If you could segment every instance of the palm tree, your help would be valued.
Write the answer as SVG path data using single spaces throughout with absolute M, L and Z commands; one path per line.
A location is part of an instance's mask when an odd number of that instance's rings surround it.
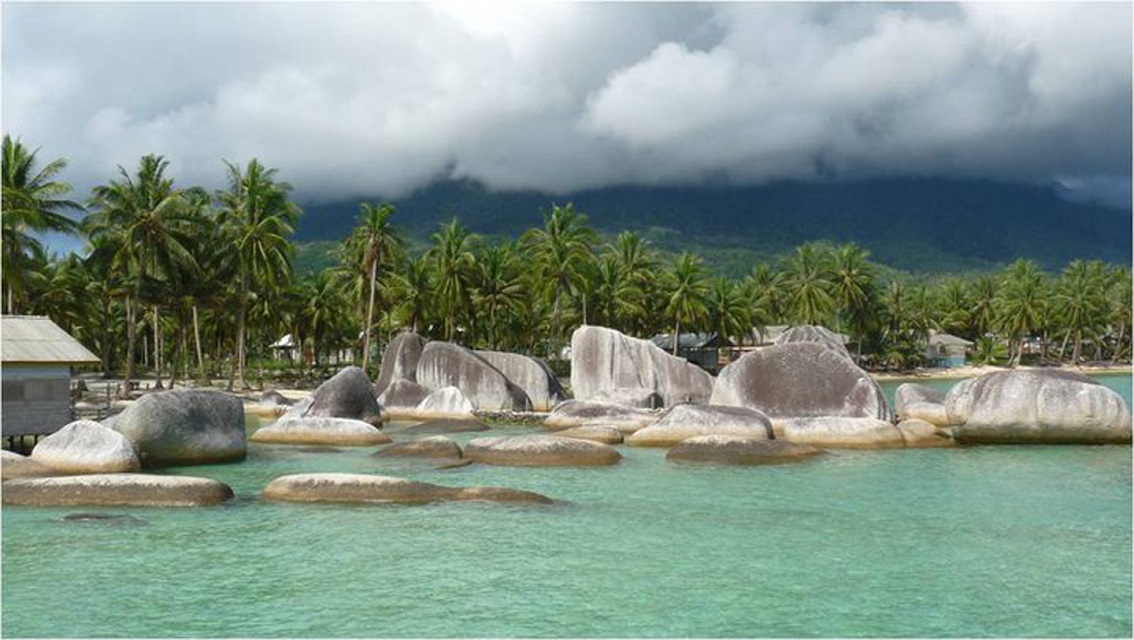
M 754 266 L 752 272 L 743 280 L 743 286 L 750 308 L 750 316 L 755 330 L 762 333 L 767 326 L 783 321 L 785 316 L 786 298 L 786 293 L 783 289 L 783 275 L 766 263 L 759 263 Z
M 673 354 L 677 356 L 682 324 L 689 328 L 693 328 L 705 319 L 708 314 L 707 301 L 709 290 L 707 277 L 700 258 L 685 251 L 676 259 L 672 269 L 666 273 L 667 278 L 666 313 L 674 321 Z
M 487 329 L 489 346 L 494 349 L 499 348 L 499 329 L 503 314 L 514 312 L 522 307 L 527 297 L 527 292 L 523 282 L 519 249 L 515 242 L 507 242 L 481 250 L 476 261 L 477 269 L 476 283 L 473 293 L 473 302 L 478 311 L 487 315 L 488 324 Z
M 84 222 L 90 236 L 109 262 L 109 269 L 129 283 L 125 303 L 127 326 L 126 370 L 119 394 L 124 396 L 128 392 L 134 376 L 139 307 L 145 298 L 144 292 L 157 290 L 158 283 L 169 278 L 182 269 L 191 268 L 194 259 L 189 249 L 194 239 L 185 199 L 165 172 L 169 163 L 160 156 L 150 154 L 141 159 L 136 175 L 132 176 L 122 167 L 118 167 L 120 179 L 93 188 L 92 212 Z M 159 318 L 158 300 L 151 297 L 149 301 L 154 303 L 155 327 Z M 161 373 L 158 366 L 159 387 Z
M 796 249 L 795 253 L 784 261 L 784 287 L 789 297 L 788 302 L 792 320 L 797 323 L 820 325 L 825 323 L 830 317 L 834 309 L 834 300 L 831 294 L 832 285 L 828 260 L 821 247 L 814 243 L 808 243 Z
M 734 336 L 740 338 L 747 336 L 752 331 L 751 309 L 740 286 L 726 278 L 719 277 L 712 280 L 707 299 L 707 304 L 710 320 L 710 325 L 722 342 Z
M 36 151 L 29 152 L 18 139 L 14 141 L 6 134 L 2 143 L 2 190 L 0 194 L 2 213 L 2 267 L 7 313 L 15 313 L 17 304 L 23 302 L 25 257 L 29 252 L 42 249 L 40 242 L 31 234 L 49 231 L 72 233 L 77 230 L 77 223 L 65 215 L 67 211 L 82 212 L 81 205 L 60 197 L 71 190 L 70 184 L 54 179 L 66 166 L 66 161 L 61 158 L 52 161 L 37 171 Z
M 831 296 L 838 310 L 839 330 L 847 329 L 858 346 L 860 357 L 862 350 L 862 344 L 874 318 L 872 311 L 875 305 L 876 289 L 874 282 L 875 270 L 869 259 L 870 253 L 851 242 L 836 249 L 832 256 L 832 277 Z
M 592 246 L 597 240 L 597 236 L 593 230 L 586 226 L 586 215 L 575 211 L 572 204 L 561 207 L 553 204 L 550 215 L 545 215 L 543 228 L 529 230 L 523 237 L 533 260 L 534 273 L 545 288 L 545 294 L 552 303 L 551 324 L 551 336 L 557 339 L 562 336 L 562 301 L 564 297 L 578 293 L 582 288 L 587 263 L 592 259 Z M 583 317 L 584 324 L 587 316 L 584 302 Z
M 396 209 L 386 202 L 375 206 L 364 202 L 361 206 L 359 222 L 348 242 L 356 246 L 361 256 L 361 271 L 368 274 L 369 291 L 365 325 L 362 368 L 368 371 L 371 335 L 373 324 L 375 297 L 378 281 L 378 270 L 384 258 L 388 258 L 401 242 L 398 232 L 389 222 Z
M 455 338 L 458 320 L 468 309 L 471 299 L 471 284 L 475 267 L 475 260 L 472 249 L 479 238 L 471 233 L 455 218 L 442 224 L 438 231 L 431 235 L 433 245 L 427 253 L 433 272 L 433 279 L 445 324 L 445 339 L 452 342 Z
M 982 275 L 972 282 L 968 289 L 968 313 L 970 332 L 974 337 L 981 337 L 991 332 L 996 325 L 998 296 L 1000 286 L 996 277 L 989 275 Z
M 1018 365 L 1022 356 L 1024 338 L 1041 326 L 1041 321 L 1047 302 L 1047 289 L 1044 276 L 1034 262 L 1021 258 L 1012 263 L 1002 275 L 1000 291 L 998 298 L 998 323 L 1009 339 L 1010 367 Z
M 1061 359 L 1068 342 L 1073 339 L 1072 356 L 1072 363 L 1079 364 L 1082 342 L 1087 338 L 1094 340 L 1100 337 L 1105 330 L 1106 284 L 1107 273 L 1103 264 L 1097 261 L 1086 262 L 1079 260 L 1074 260 L 1066 266 L 1060 278 L 1055 284 L 1054 311 L 1061 326 L 1066 329 L 1060 350 Z
M 400 301 L 397 305 L 397 312 L 401 317 L 403 326 L 409 326 L 414 333 L 419 332 L 419 327 L 423 322 L 429 312 L 429 305 L 431 298 L 432 285 L 429 261 L 424 257 L 415 258 L 409 257 L 404 263 L 401 272 L 396 274 L 394 281 L 395 298 Z
M 219 221 L 234 252 L 238 283 L 236 355 L 233 376 L 243 390 L 249 388 L 245 379 L 246 363 L 246 324 L 250 295 L 253 290 L 269 294 L 279 289 L 291 275 L 291 265 L 294 249 L 288 239 L 300 214 L 299 207 L 287 199 L 292 186 L 287 183 L 275 180 L 277 170 L 264 167 L 257 159 L 252 159 L 243 171 L 237 165 L 227 162 L 229 188 L 216 194 L 221 206 Z
M 1106 292 L 1107 306 L 1107 319 L 1112 331 L 1117 331 L 1114 349 L 1111 357 L 1113 362 L 1118 362 L 1124 354 L 1129 357 L 1132 315 L 1132 281 L 1131 270 L 1126 267 L 1115 267 L 1110 270 L 1108 287 Z
M 970 334 L 970 301 L 968 288 L 964 280 L 954 277 L 944 280 L 936 290 L 935 295 L 938 315 L 940 319 L 939 323 L 943 331 L 973 339 L 980 336 Z
M 594 276 L 594 284 L 596 301 L 595 314 L 601 324 L 628 333 L 632 332 L 635 324 L 646 312 L 644 304 L 644 294 L 630 271 L 624 268 L 617 249 L 609 246 L 598 262 Z

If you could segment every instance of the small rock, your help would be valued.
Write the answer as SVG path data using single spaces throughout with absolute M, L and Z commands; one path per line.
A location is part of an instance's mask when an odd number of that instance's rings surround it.
M 471 441 L 465 447 L 464 457 L 476 463 L 512 466 L 596 466 L 617 464 L 623 456 L 607 444 L 553 435 L 525 435 L 522 436 L 478 438 Z
M 553 500 L 537 493 L 506 488 L 486 487 L 449 487 L 385 476 L 332 473 L 286 475 L 271 481 L 264 489 L 262 497 L 267 500 L 316 503 L 422 504 L 445 501 L 485 501 L 527 504 L 553 504 Z
M 338 446 L 364 446 L 388 443 L 392 441 L 390 437 L 370 424 L 363 421 L 343 418 L 309 417 L 305 418 L 283 418 L 272 424 L 255 431 L 250 438 L 252 442 L 282 444 L 312 444 Z
M 402 429 L 399 433 L 419 435 L 476 432 L 487 431 L 491 428 L 487 424 L 475 419 L 433 419 Z
M 31 459 L 58 471 L 60 475 L 77 474 L 130 472 L 140 470 L 141 465 L 130 442 L 124 435 L 97 422 L 89 420 L 79 420 L 68 424 L 39 442 L 32 451 Z
M 896 428 L 900 433 L 907 448 L 919 448 L 950 447 L 956 444 L 953 438 L 952 430 L 947 427 L 941 427 L 923 420 L 915 419 L 908 419 L 897 423 Z
M 594 426 L 585 425 L 557 431 L 553 435 L 564 437 L 582 439 L 611 445 L 620 444 L 624 442 L 624 436 L 620 431 L 612 427 L 604 426 Z
M 688 438 L 680 442 L 667 452 L 666 459 L 671 461 L 709 463 L 737 465 L 764 465 L 797 462 L 812 459 L 825 453 L 820 449 L 809 445 L 791 443 L 777 440 L 759 439 L 729 435 L 707 435 Z
M 865 449 L 898 448 L 905 446 L 901 432 L 890 422 L 869 418 L 851 418 L 835 416 L 774 420 L 775 438 L 798 444 L 807 444 L 827 448 L 861 448 Z
M 396 457 L 405 456 L 447 459 L 453 458 L 458 459 L 462 457 L 461 448 L 456 442 L 446 436 L 433 436 L 418 440 L 395 443 L 380 450 L 373 455 L 380 457 Z
M 125 506 L 170 507 L 207 506 L 223 503 L 233 497 L 232 489 L 227 485 L 211 479 L 195 477 L 139 474 L 105 474 L 44 478 L 25 478 L 4 482 L 2 496 L 4 505 L 47 506 Z
M 5 481 L 18 478 L 35 477 L 45 477 L 58 475 L 58 472 L 25 456 L 6 450 L 0 450 L 0 478 Z
M 750 408 L 700 405 L 677 405 L 666 412 L 655 422 L 629 436 L 625 443 L 635 446 L 670 447 L 688 438 L 705 435 L 729 435 L 752 438 L 771 439 L 772 427 L 769 418 L 761 412 Z

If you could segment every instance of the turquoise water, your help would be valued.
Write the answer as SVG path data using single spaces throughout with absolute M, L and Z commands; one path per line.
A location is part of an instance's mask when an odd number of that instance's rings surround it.
M 686 467 L 665 463 L 663 450 L 621 448 L 626 458 L 619 466 L 593 469 L 536 469 L 475 466 L 445 470 L 371 457 L 372 447 L 331 452 L 253 444 L 245 464 L 174 469 L 169 472 L 218 478 L 234 486 L 238 499 L 229 506 L 193 510 L 3 508 L 2 635 L 19 636 L 482 636 L 1131 636 L 1131 447 L 994 447 L 924 450 L 840 452 L 812 464 L 754 468 Z M 406 507 L 282 505 L 259 502 L 258 493 L 274 476 L 315 471 L 382 473 L 454 485 L 498 485 L 537 491 L 566 502 L 550 508 L 467 503 Z M 65 522 L 60 518 L 76 511 L 129 514 L 133 521 Z

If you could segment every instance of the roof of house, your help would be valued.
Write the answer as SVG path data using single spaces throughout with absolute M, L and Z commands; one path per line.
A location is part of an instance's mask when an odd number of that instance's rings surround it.
M 947 333 L 937 333 L 930 336 L 928 342 L 929 346 L 937 346 L 941 345 L 948 346 L 970 346 L 974 344 L 973 342 Z
M 679 348 L 692 349 L 704 348 L 718 346 L 723 342 L 726 344 L 731 344 L 727 341 L 720 341 L 714 331 L 709 333 L 681 333 L 679 337 Z M 651 339 L 654 344 L 665 350 L 671 350 L 673 346 L 672 334 L 658 334 Z
M 6 364 L 18 363 L 39 364 L 99 364 L 100 359 L 46 316 L 0 316 L 0 361 Z

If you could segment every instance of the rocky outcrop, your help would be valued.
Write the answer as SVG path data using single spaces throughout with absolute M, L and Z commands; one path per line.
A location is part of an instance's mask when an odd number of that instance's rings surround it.
M 417 417 L 423 419 L 439 418 L 462 419 L 471 419 L 474 409 L 474 405 L 462 392 L 459 388 L 450 386 L 432 392 L 418 404 L 413 413 Z
M 1114 391 L 1085 376 L 1071 372 L 1055 370 L 997 371 L 958 384 L 946 395 L 945 407 L 953 424 L 954 438 L 961 444 L 1098 444 L 1131 442 L 1131 414 L 1123 399 Z
M 492 351 L 475 351 L 474 353 L 482 358 L 502 373 L 509 380 L 525 392 L 531 403 L 531 411 L 546 412 L 563 400 L 568 399 L 568 395 L 560 384 L 554 372 L 541 360 L 517 354 Z
M 824 454 L 823 450 L 804 444 L 797 444 L 776 440 L 758 439 L 729 435 L 708 435 L 693 437 L 682 441 L 667 451 L 666 459 L 670 461 L 738 465 L 765 465 L 798 462 L 813 459 Z
M 582 326 L 573 333 L 571 345 L 571 388 L 577 400 L 591 400 L 599 392 L 620 389 L 638 389 L 657 393 L 668 407 L 682 403 L 706 403 L 712 393 L 713 379 L 706 371 L 682 358 L 670 355 L 650 341 L 633 338 L 611 329 L 595 326 Z
M 895 392 L 895 416 L 897 420 L 918 419 L 940 427 L 948 426 L 950 422 L 944 403 L 946 397 L 944 393 L 923 385 L 912 383 L 906 383 L 899 386 Z
M 626 439 L 626 443 L 633 446 L 670 447 L 695 436 L 714 435 L 726 435 L 757 439 L 769 439 L 773 436 L 771 423 L 768 417 L 759 411 L 742 407 L 734 407 L 699 405 L 678 405 L 665 412 L 657 421 L 634 433 Z
M 554 435 L 562 437 L 575 438 L 613 445 L 624 443 L 623 433 L 613 427 L 593 425 L 585 425 L 556 431 Z
M 223 503 L 235 495 L 229 486 L 215 480 L 196 477 L 126 473 L 122 474 L 103 474 L 45 478 L 25 478 L 4 482 L 2 496 L 4 505 L 49 506 L 116 506 L 171 507 L 208 506 Z
M 251 435 L 250 440 L 259 443 L 321 445 L 336 446 L 365 446 L 390 443 L 393 439 L 369 423 L 347 418 L 307 417 L 305 418 L 283 418 L 270 425 L 260 428 Z
M 483 501 L 526 504 L 553 504 L 553 500 L 537 493 L 513 489 L 492 487 L 450 487 L 386 476 L 334 473 L 314 473 L 284 476 L 273 480 L 265 487 L 262 496 L 265 500 L 312 503 L 399 504 L 423 504 L 446 501 Z
M 632 433 L 646 426 L 656 420 L 659 414 L 652 411 L 605 403 L 575 400 L 569 400 L 559 404 L 543 422 L 545 427 L 553 430 L 584 426 L 605 426 L 614 428 L 623 433 Z
M 902 437 L 905 448 L 930 448 L 955 446 L 956 442 L 953 437 L 952 429 L 948 427 L 941 427 L 919 419 L 907 419 L 898 423 L 896 427 Z
M 847 358 L 821 344 L 812 342 L 798 342 L 767 347 L 746 354 L 722 370 L 715 383 L 710 404 L 746 407 L 762 411 L 772 418 L 790 418 L 832 416 L 890 420 L 890 410 L 880 386 L 864 371 Z
M 433 391 L 449 387 L 457 387 L 476 409 L 492 411 L 530 411 L 531 401 L 523 390 L 512 382 L 501 372 L 475 353 L 458 345 L 445 342 L 429 342 L 423 349 L 416 373 L 417 383 Z
M 588 401 L 620 405 L 634 408 L 651 409 L 661 409 L 664 405 L 664 400 L 657 392 L 639 388 L 620 388 L 616 389 L 605 389 L 595 392 Z
M 144 468 L 162 466 L 204 464 L 238 461 L 245 459 L 247 448 L 243 404 L 237 396 L 216 390 L 200 389 L 177 389 L 147 394 L 116 416 L 112 423 L 103 423 L 122 433 L 130 442 Z
M 55 470 L 61 475 L 76 474 L 120 473 L 140 470 L 141 465 L 129 440 L 121 433 L 94 421 L 78 420 L 67 425 L 40 441 L 32 451 L 31 459 Z
M 616 464 L 621 460 L 621 454 L 612 447 L 601 443 L 573 438 L 543 434 L 505 437 L 475 438 L 465 446 L 464 456 L 473 462 L 496 465 L 517 466 L 596 466 Z
M 456 442 L 446 436 L 430 436 L 422 439 L 392 444 L 376 452 L 373 456 L 384 457 L 418 457 L 434 459 L 460 459 L 462 455 L 462 450 Z
M 7 450 L 0 450 L 0 478 L 4 481 L 17 478 L 36 477 L 41 477 L 57 475 L 56 471 L 24 456 Z
M 288 417 L 319 418 L 344 418 L 363 421 L 375 425 L 380 425 L 383 421 L 382 411 L 377 400 L 377 395 L 365 373 L 360 367 L 350 366 L 341 370 L 331 378 L 322 383 L 312 394 L 310 403 L 298 416 L 289 411 Z
M 430 394 L 429 390 L 415 382 L 403 379 L 398 379 L 389 384 L 378 398 L 379 403 L 393 418 L 399 409 L 414 408 L 419 404 Z
M 387 346 L 382 357 L 379 376 L 375 384 L 375 388 L 379 394 L 383 393 L 395 382 L 401 380 L 409 382 L 416 382 L 416 370 L 423 350 L 427 341 L 417 334 L 410 332 L 403 332 L 394 337 Z
M 824 448 L 845 448 L 868 449 L 900 448 L 905 446 L 905 441 L 900 431 L 891 422 L 870 418 L 855 418 L 829 416 L 819 417 L 786 419 L 773 421 L 776 439 L 798 444 L 807 444 Z
M 788 328 L 776 338 L 774 345 L 782 345 L 796 343 L 812 343 L 819 344 L 837 354 L 850 359 L 851 355 L 845 346 L 841 337 L 825 327 L 812 325 L 802 325 Z

